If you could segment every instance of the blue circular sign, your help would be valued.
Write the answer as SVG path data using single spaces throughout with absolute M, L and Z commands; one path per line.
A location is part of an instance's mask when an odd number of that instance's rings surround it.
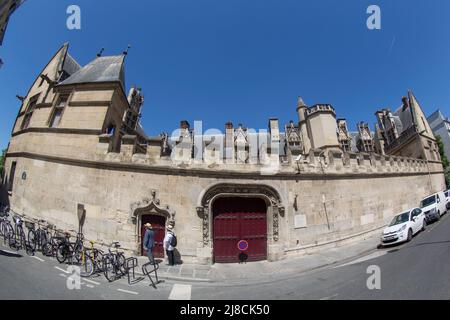
M 244 251 L 248 250 L 249 245 L 247 241 L 243 240 L 242 240 L 238 242 L 238 248 L 240 251 Z

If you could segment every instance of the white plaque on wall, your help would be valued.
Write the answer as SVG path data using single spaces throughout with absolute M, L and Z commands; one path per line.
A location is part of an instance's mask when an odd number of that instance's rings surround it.
M 294 228 L 297 229 L 302 228 L 306 228 L 307 226 L 306 215 L 303 215 L 299 214 L 294 216 Z

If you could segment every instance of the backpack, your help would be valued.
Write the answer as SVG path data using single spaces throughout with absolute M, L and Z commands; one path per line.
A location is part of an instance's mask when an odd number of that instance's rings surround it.
M 170 243 L 170 244 L 172 247 L 176 247 L 177 245 L 177 238 L 174 233 L 173 235 L 172 233 L 172 237 Z

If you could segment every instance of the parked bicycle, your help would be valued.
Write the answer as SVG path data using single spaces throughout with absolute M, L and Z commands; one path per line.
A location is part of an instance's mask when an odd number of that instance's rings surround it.
M 122 246 L 117 242 L 113 242 L 108 249 L 108 253 L 103 257 L 103 271 L 106 278 L 109 282 L 115 281 L 116 280 L 127 274 L 126 261 L 125 257 L 123 252 L 119 252 L 118 249 Z M 111 247 L 114 247 L 115 251 L 111 251 Z
M 47 238 L 49 239 L 42 247 L 42 251 L 43 255 L 50 257 L 55 257 L 56 255 L 57 250 L 59 246 L 65 239 L 65 237 L 62 231 L 57 229 L 54 225 L 48 223 L 47 228 Z
M 37 220 L 38 227 L 36 230 L 35 225 L 35 223 L 31 222 L 25 222 L 26 226 L 29 230 L 28 235 L 28 240 L 33 251 L 39 250 L 42 251 L 43 247 L 44 247 L 48 240 L 47 232 L 48 231 L 43 228 L 41 228 L 41 224 L 43 224 L 47 222 L 44 220 Z
M 77 233 L 76 240 L 73 244 L 69 241 L 71 236 L 70 232 L 75 232 L 74 230 L 70 230 L 67 232 L 65 232 L 65 239 L 59 245 L 56 251 L 56 257 L 58 262 L 61 263 L 67 262 L 67 263 L 71 264 L 75 262 L 78 263 L 80 262 L 83 250 L 83 245 L 84 235 L 81 233 Z
M 102 266 L 103 258 L 103 253 L 101 250 L 94 248 L 95 241 L 90 241 L 90 248 L 83 247 L 81 257 L 76 257 L 75 261 L 79 261 L 80 269 L 80 273 L 81 277 L 89 277 L 98 272 L 103 272 L 103 264 Z
M 24 221 L 22 217 L 20 215 L 16 214 L 13 218 L 14 223 L 15 225 L 13 231 L 13 232 L 8 234 L 8 244 L 11 249 L 19 250 L 24 248 L 29 255 L 33 254 L 33 251 L 26 238 L 25 233 L 23 229 L 23 225 Z
M 12 235 L 14 231 L 12 226 L 8 218 L 9 218 L 10 214 L 9 213 L 9 207 L 7 206 L 2 206 L 0 210 L 0 234 L 4 239 L 4 244 L 6 245 L 8 240 Z

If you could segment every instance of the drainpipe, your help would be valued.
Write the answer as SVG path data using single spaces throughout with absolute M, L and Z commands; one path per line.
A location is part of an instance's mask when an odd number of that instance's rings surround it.
M 331 230 L 329 220 L 327 211 L 326 202 L 325 196 L 326 195 L 322 194 L 322 200 L 323 204 L 326 217 L 328 229 L 329 231 Z

